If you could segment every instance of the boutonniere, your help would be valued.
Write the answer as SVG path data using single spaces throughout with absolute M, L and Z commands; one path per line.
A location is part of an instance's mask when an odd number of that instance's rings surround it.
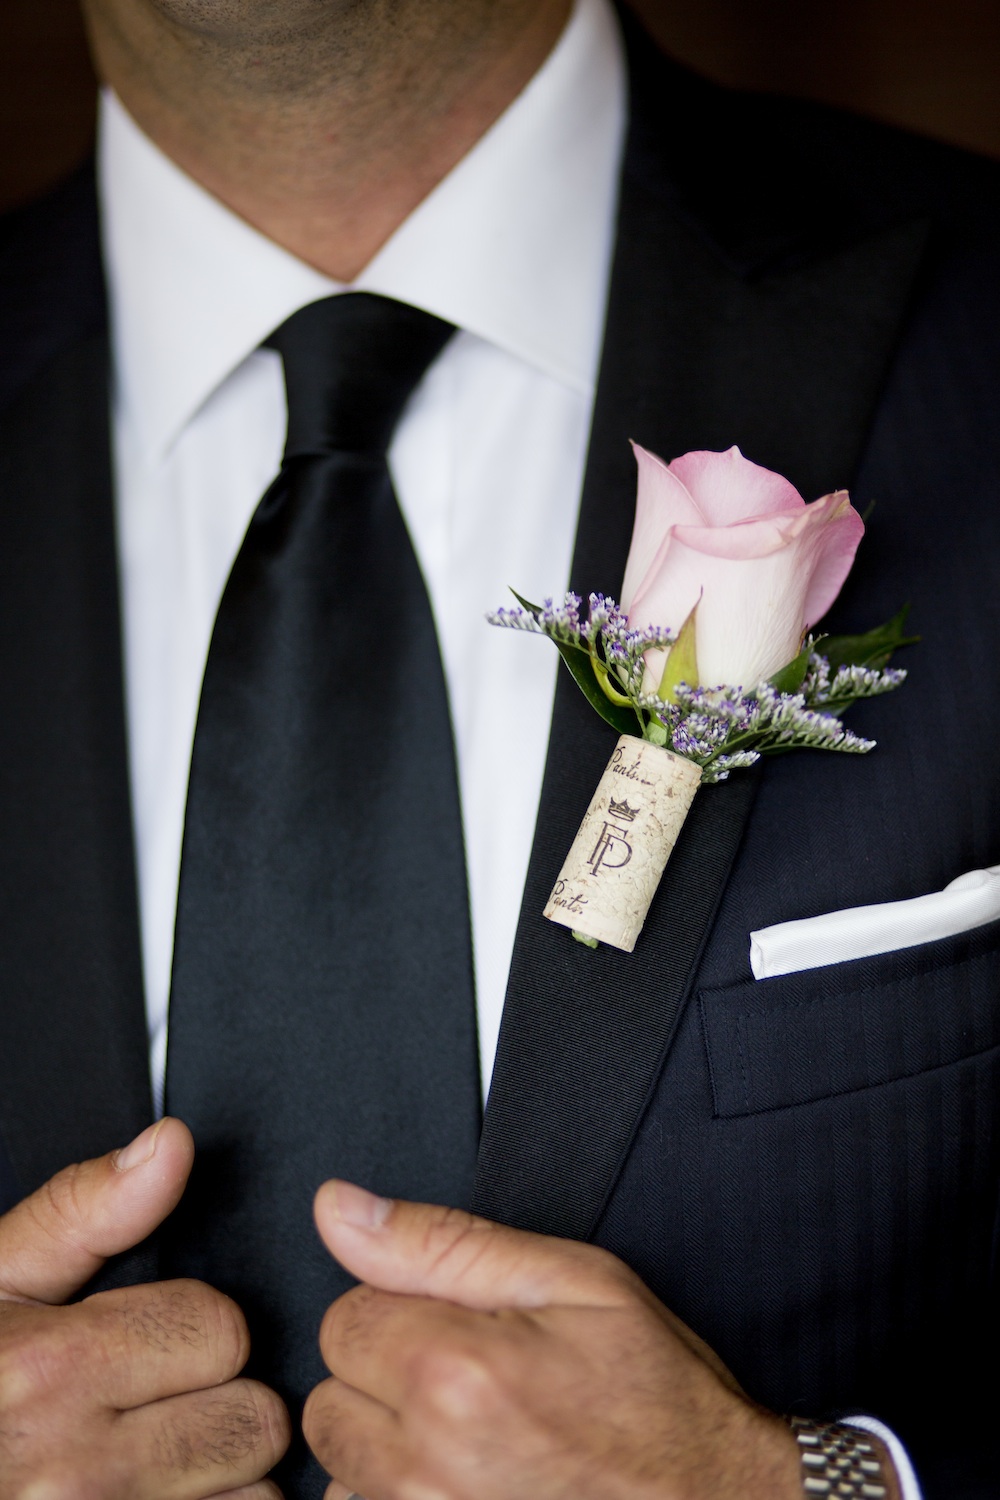
M 669 464 L 633 444 L 639 470 L 635 523 L 620 600 L 592 593 L 585 612 L 577 594 L 537 606 L 515 594 L 519 605 L 488 616 L 492 624 L 549 636 L 590 703 L 621 736 L 543 913 L 592 947 L 602 942 L 631 953 L 696 791 L 770 755 L 803 748 L 867 754 L 875 744 L 846 730 L 839 716 L 855 702 L 897 688 L 907 674 L 887 666 L 894 649 L 905 644 L 905 608 L 887 623 L 857 637 L 825 637 L 809 633 L 834 602 L 851 568 L 865 525 L 843 490 L 807 504 L 786 479 L 749 461 L 738 451 L 689 453 Z

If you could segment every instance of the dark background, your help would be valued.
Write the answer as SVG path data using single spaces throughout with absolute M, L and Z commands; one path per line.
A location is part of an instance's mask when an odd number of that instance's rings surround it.
M 631 0 L 671 54 L 712 78 L 727 84 L 821 99 L 1000 157 L 1000 4 L 995 0 Z M 28 200 L 54 183 L 87 153 L 93 132 L 94 86 L 75 0 L 0 0 L 0 208 Z

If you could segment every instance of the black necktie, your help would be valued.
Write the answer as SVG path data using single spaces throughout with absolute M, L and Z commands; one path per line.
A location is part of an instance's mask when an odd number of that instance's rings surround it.
M 385 454 L 407 398 L 454 330 L 430 315 L 383 298 L 352 293 L 314 304 L 293 315 L 268 342 L 283 358 L 290 413 L 282 471 L 258 506 L 222 598 L 209 653 L 195 738 L 185 826 L 170 1007 L 166 1106 L 193 1129 L 198 1154 L 191 1184 L 165 1235 L 163 1274 L 198 1276 L 234 1296 L 249 1317 L 253 1347 L 250 1370 L 285 1395 L 296 1423 L 305 1394 L 325 1374 L 316 1343 L 324 1308 L 351 1283 L 321 1246 L 310 1216 L 313 1192 L 326 1177 L 340 1175 L 387 1195 L 463 1206 L 471 1196 L 479 1127 L 479 1093 L 468 903 L 454 752 L 441 662 L 429 600 L 389 476 Z M 282 1476 L 289 1499 L 323 1494 L 322 1478 L 300 1452 Z

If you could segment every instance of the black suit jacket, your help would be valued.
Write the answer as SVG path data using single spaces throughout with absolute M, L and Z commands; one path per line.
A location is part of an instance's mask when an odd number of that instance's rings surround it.
M 829 625 L 865 629 L 909 600 L 921 642 L 903 692 L 855 709 L 851 724 L 880 743 L 868 759 L 799 753 L 700 794 L 634 955 L 583 949 L 539 913 L 614 740 L 566 677 L 557 692 L 550 753 L 479 1162 L 476 1207 L 497 1219 L 606 1244 L 718 1350 L 751 1394 L 774 1409 L 883 1415 L 912 1447 L 929 1500 L 1000 1496 L 992 1394 L 970 1362 L 993 1353 L 1000 1184 L 1000 925 L 903 952 L 756 983 L 748 977 L 748 932 L 779 920 L 938 890 L 959 872 L 1000 860 L 1000 172 L 985 162 L 815 107 L 726 94 L 666 63 L 630 25 L 631 113 L 608 322 L 572 579 L 578 590 L 619 590 L 635 499 L 629 436 L 665 456 L 738 443 L 748 456 L 789 476 L 808 499 L 849 484 L 860 508 L 878 502 L 855 569 Z M 66 1163 L 124 1142 L 150 1117 L 126 761 L 109 440 L 107 335 L 93 181 L 84 173 L 47 201 L 11 217 L 0 231 L 0 925 L 0 1192 L 11 1202 Z M 156 1273 L 150 1247 L 119 1267 L 123 1279 Z

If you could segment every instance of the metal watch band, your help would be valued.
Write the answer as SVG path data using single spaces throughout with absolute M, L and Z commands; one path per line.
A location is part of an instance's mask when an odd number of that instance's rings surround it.
M 883 1467 L 866 1432 L 838 1423 L 826 1423 L 790 1416 L 788 1420 L 796 1439 L 801 1453 L 804 1496 L 810 1497 L 840 1497 L 844 1500 L 886 1500 L 888 1494 Z

